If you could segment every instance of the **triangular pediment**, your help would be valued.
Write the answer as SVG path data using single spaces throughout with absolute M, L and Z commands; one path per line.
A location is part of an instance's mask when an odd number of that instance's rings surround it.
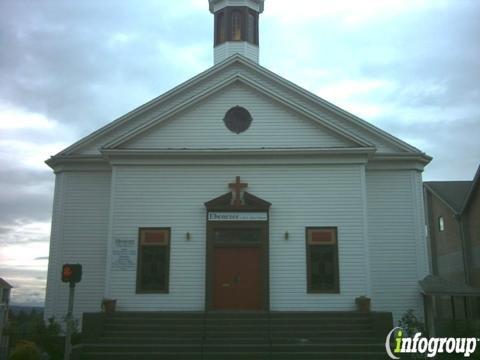
M 417 149 L 357 117 L 337 107 L 299 87 L 240 55 L 236 55 L 213 67 L 157 98 L 145 104 L 98 130 L 69 147 L 52 158 L 67 158 L 71 156 L 100 156 L 102 149 L 127 149 L 131 146 L 139 146 L 142 141 L 152 141 L 155 136 L 166 137 L 169 132 L 168 141 L 162 143 L 152 143 L 152 147 L 171 148 L 166 144 L 174 138 L 171 133 L 177 127 L 187 126 L 188 120 L 182 115 L 193 112 L 205 103 L 221 97 L 215 94 L 223 94 L 223 90 L 236 91 L 240 87 L 258 95 L 259 99 L 267 100 L 274 104 L 275 108 L 293 114 L 291 121 L 304 134 L 308 131 L 312 137 L 317 137 L 318 147 L 334 147 L 373 148 L 380 154 L 411 154 L 423 157 L 428 161 L 428 157 Z M 282 135 L 287 143 L 296 136 L 285 122 L 282 132 L 289 133 L 287 137 Z M 183 138 L 181 132 L 177 144 L 170 144 L 176 148 L 189 139 Z M 256 134 L 266 139 L 265 128 Z M 201 120 L 199 128 L 193 130 L 200 134 L 202 129 Z M 222 111 L 226 110 L 232 103 L 225 103 Z M 207 132 L 203 135 L 207 138 L 212 135 Z
M 373 146 L 357 136 L 330 123 L 281 97 L 275 95 L 253 82 L 241 76 L 235 76 L 228 79 L 207 94 L 202 94 L 162 117 L 153 120 L 106 145 L 105 149 L 203 149 L 248 148 L 252 149 L 267 148 L 297 148 L 301 147 L 318 148 L 356 148 Z M 249 111 L 253 119 L 249 129 L 239 134 L 231 131 L 225 126 L 223 119 L 228 109 L 240 106 Z

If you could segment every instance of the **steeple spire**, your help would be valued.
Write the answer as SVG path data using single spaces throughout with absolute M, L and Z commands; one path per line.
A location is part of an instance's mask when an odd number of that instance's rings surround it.
M 264 0 L 209 0 L 209 6 L 210 12 L 215 16 L 214 27 L 214 64 L 218 63 L 235 54 L 238 53 L 256 62 L 259 62 L 259 15 L 264 11 Z

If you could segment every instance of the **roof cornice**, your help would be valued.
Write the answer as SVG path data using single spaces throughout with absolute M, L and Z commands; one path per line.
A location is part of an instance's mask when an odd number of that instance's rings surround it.
M 386 156 L 376 153 L 375 147 L 341 148 L 321 148 L 305 147 L 303 148 L 187 148 L 182 149 L 174 148 L 140 149 L 101 149 L 102 155 L 69 155 L 52 157 L 45 162 L 57 173 L 64 171 L 111 171 L 112 165 L 124 164 L 133 165 L 158 164 L 174 164 L 178 165 L 193 164 L 214 164 L 231 165 L 231 158 L 241 158 L 248 162 L 267 164 L 353 164 L 366 164 L 368 170 L 406 169 L 423 170 L 422 158 L 414 154 L 390 154 Z
M 101 151 L 103 155 L 141 155 L 146 156 L 169 155 L 183 155 L 187 154 L 190 156 L 217 155 L 225 155 L 223 156 L 238 155 L 242 156 L 245 155 L 287 155 L 291 154 L 300 155 L 316 154 L 320 155 L 341 154 L 372 154 L 377 150 L 374 148 L 367 148 L 363 147 L 353 148 L 314 148 L 310 147 L 300 148 L 267 148 L 263 147 L 261 148 L 196 148 L 174 149 L 164 149 L 160 148 L 156 149 L 102 149 Z
M 250 164 L 360 164 L 366 164 L 375 151 L 375 148 L 251 148 L 239 149 L 226 148 L 222 149 L 103 149 L 101 154 L 113 165 L 203 165 L 209 164 L 220 165 L 232 165 L 232 159 L 241 158 L 243 165 Z
M 45 161 L 46 164 L 53 169 L 56 174 L 63 171 L 111 171 L 111 166 L 106 158 L 101 155 L 56 155 Z
M 429 156 L 424 153 L 420 152 L 421 153 L 377 153 L 375 156 L 373 160 L 378 161 L 387 161 L 398 160 L 405 161 L 403 160 L 413 161 L 417 161 L 423 164 L 424 165 L 428 164 L 432 159 L 433 158 Z
M 428 163 L 429 159 L 425 159 L 425 154 L 407 153 L 380 153 L 376 152 L 369 160 L 367 166 L 367 170 L 408 170 L 423 171 L 426 164 Z

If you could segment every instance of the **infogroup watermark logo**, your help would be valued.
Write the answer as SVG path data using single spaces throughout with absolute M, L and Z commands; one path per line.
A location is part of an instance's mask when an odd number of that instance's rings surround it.
M 400 359 L 400 354 L 426 354 L 428 358 L 433 358 L 438 354 L 446 353 L 451 354 L 455 353 L 467 358 L 475 352 L 479 339 L 475 338 L 440 338 L 434 337 L 430 338 L 422 337 L 421 332 L 417 333 L 412 337 L 405 337 L 403 328 L 397 327 L 390 331 L 386 338 L 385 346 L 388 356 L 392 359 Z

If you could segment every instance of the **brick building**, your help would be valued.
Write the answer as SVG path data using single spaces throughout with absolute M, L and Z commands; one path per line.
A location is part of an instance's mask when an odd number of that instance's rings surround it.
M 428 229 L 431 265 L 432 274 L 441 278 L 456 286 L 465 285 L 475 288 L 480 288 L 480 172 L 480 166 L 472 181 L 444 181 L 424 182 L 426 217 Z M 469 318 L 474 316 L 478 317 L 480 313 L 480 299 L 445 294 L 436 298 L 435 307 L 436 316 L 442 318 Z

